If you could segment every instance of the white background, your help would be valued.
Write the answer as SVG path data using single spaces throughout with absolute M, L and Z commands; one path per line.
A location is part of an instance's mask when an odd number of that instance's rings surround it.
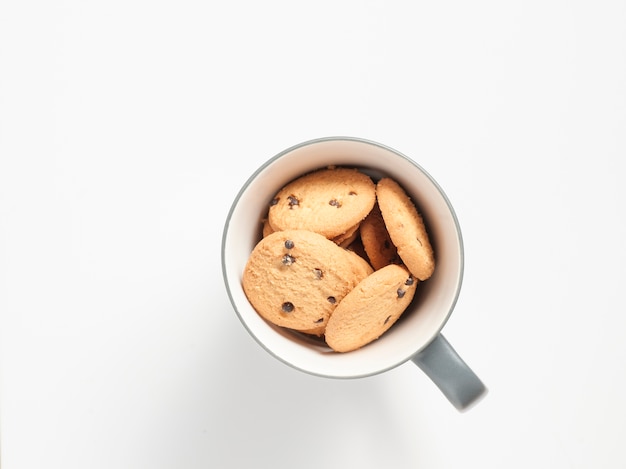
M 286 1 L 30 1 L 4 0 L 0 5 L 0 158 L 1 462 L 3 468 L 419 468 L 626 468 L 626 310 L 623 299 L 626 276 L 625 170 L 626 146 L 626 4 L 622 1 Z M 268 158 L 300 141 L 331 135 L 359 136 L 384 143 L 414 158 L 444 187 L 458 214 L 466 246 L 465 280 L 459 303 L 443 333 L 491 390 L 487 397 L 466 413 L 458 413 L 416 366 L 409 363 L 385 374 L 361 380 L 326 380 L 299 373 L 265 353 L 241 326 L 228 301 L 221 275 L 220 246 L 223 224 L 232 200 L 249 175 Z

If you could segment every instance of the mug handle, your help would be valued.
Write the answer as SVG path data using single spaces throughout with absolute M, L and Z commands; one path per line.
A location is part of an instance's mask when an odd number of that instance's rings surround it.
M 442 334 L 438 334 L 432 342 L 424 349 L 413 356 L 411 360 L 433 381 L 451 403 L 460 411 L 466 410 L 486 394 L 487 388 L 478 377 L 461 358 L 448 341 L 444 338 Z

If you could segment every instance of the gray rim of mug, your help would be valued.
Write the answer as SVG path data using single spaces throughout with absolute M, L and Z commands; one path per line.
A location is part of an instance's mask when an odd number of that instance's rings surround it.
M 359 137 L 341 136 L 331 136 L 308 140 L 292 146 L 280 152 L 267 160 L 250 175 L 237 194 L 228 212 L 223 230 L 221 248 L 221 262 L 223 279 L 230 302 L 241 323 L 258 344 L 273 357 L 295 369 L 308 374 L 323 377 L 338 379 L 357 379 L 380 374 L 395 368 L 408 361 L 427 347 L 438 336 L 450 317 L 455 308 L 462 287 L 464 272 L 464 245 L 459 222 L 455 211 L 447 195 L 435 179 L 417 162 L 393 148 L 375 141 Z M 395 154 L 406 160 L 424 174 L 436 188 L 447 205 L 453 219 L 459 243 L 460 261 L 458 280 L 458 286 L 447 314 L 439 327 L 423 347 L 415 351 L 409 356 L 382 369 L 362 374 L 343 377 L 329 376 L 322 373 L 318 373 L 299 367 L 278 355 L 265 345 L 248 326 L 238 309 L 229 285 L 226 266 L 225 253 L 226 241 L 232 215 L 240 199 L 252 182 L 262 172 L 269 166 L 284 155 L 300 148 L 324 142 L 331 142 L 333 141 L 350 141 L 375 146 Z

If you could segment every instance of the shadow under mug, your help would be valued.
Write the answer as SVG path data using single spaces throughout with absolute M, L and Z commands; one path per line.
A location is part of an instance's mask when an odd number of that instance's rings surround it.
M 447 196 L 431 176 L 412 159 L 384 145 L 360 138 L 344 137 L 328 137 L 308 141 L 291 147 L 271 158 L 255 171 L 242 187 L 231 206 L 224 227 L 221 252 L 223 276 L 230 300 L 241 322 L 256 341 L 269 353 L 286 364 L 309 374 L 331 378 L 356 378 L 374 375 L 396 367 L 410 360 L 423 370 L 457 409 L 464 410 L 479 400 L 486 392 L 486 387 L 440 332 L 454 309 L 462 283 L 464 258 L 462 237 L 457 218 Z M 329 165 L 357 167 L 375 179 L 385 176 L 395 179 L 407 192 L 423 217 L 435 253 L 436 267 L 432 277 L 418 285 L 414 300 L 398 321 L 380 338 L 358 350 L 346 353 L 335 353 L 320 340 L 272 325 L 258 315 L 247 299 L 242 287 L 242 275 L 249 255 L 260 238 L 261 223 L 275 194 L 290 181 L 306 173 Z

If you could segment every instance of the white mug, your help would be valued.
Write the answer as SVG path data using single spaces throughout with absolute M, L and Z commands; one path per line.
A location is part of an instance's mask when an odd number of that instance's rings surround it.
M 329 137 L 308 141 L 291 147 L 271 158 L 253 173 L 238 193 L 227 216 L 222 239 L 222 270 L 229 298 L 240 320 L 251 335 L 265 350 L 283 362 L 301 371 L 328 378 L 355 378 L 369 376 L 391 369 L 411 360 L 423 370 L 457 409 L 465 410 L 485 394 L 486 389 L 482 382 L 460 357 L 441 333 L 455 306 L 462 283 L 464 258 L 462 237 L 457 218 L 447 197 L 432 177 L 410 158 L 384 145 L 360 138 L 344 137 Z M 260 238 L 262 218 L 266 215 L 271 200 L 284 185 L 303 174 L 329 165 L 357 167 L 376 179 L 386 175 L 395 179 L 410 196 L 424 219 L 435 254 L 436 266 L 433 276 L 419 284 L 414 299 L 399 321 L 377 340 L 355 351 L 344 353 L 334 352 L 320 340 L 286 330 L 268 323 L 253 309 L 242 288 L 242 276 L 248 257 Z

